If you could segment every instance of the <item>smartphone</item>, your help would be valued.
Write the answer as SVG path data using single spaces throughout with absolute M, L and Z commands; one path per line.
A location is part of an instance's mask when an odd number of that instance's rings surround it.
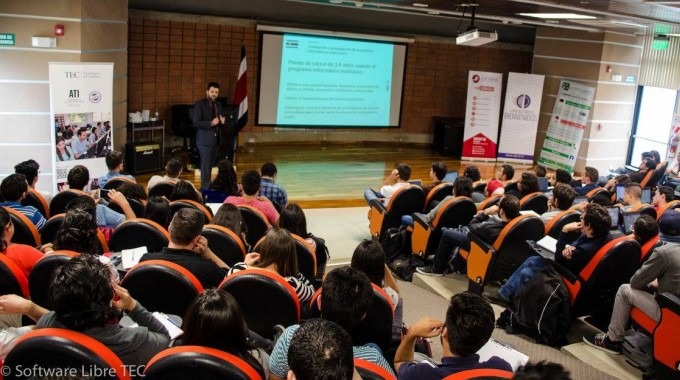
M 99 192 L 99 196 L 104 199 L 109 200 L 109 189 L 100 189 Z

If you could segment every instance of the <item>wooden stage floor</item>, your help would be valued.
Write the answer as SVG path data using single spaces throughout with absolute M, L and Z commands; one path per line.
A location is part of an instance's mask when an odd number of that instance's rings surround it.
M 272 162 L 276 164 L 278 171 L 277 181 L 287 190 L 290 202 L 298 203 L 304 208 L 327 208 L 364 206 L 363 191 L 370 187 L 378 189 L 385 179 L 398 163 L 403 162 L 411 166 L 412 170 L 411 179 L 420 179 L 426 184 L 430 182 L 429 175 L 432 162 L 441 161 L 446 163 L 450 171 L 457 170 L 461 175 L 466 165 L 478 165 L 484 179 L 492 178 L 495 174 L 497 163 L 463 162 L 458 158 L 443 156 L 431 151 L 429 146 L 394 146 L 386 144 L 305 144 L 244 146 L 237 154 L 237 174 L 239 178 L 245 170 L 259 170 L 261 165 L 266 162 Z M 198 171 L 185 171 L 181 178 L 191 181 L 197 188 L 201 181 Z M 151 175 L 163 173 L 147 173 L 136 176 L 139 182 L 145 185 Z

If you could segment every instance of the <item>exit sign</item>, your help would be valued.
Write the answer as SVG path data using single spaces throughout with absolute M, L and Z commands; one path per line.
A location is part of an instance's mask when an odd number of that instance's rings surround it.
M 0 46 L 4 45 L 7 46 L 11 46 L 15 45 L 15 34 L 0 33 Z

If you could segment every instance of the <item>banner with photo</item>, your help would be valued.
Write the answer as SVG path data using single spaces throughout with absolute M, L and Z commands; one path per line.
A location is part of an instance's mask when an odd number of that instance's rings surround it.
M 544 81 L 544 75 L 525 74 L 510 72 L 507 83 L 498 154 L 498 161 L 525 163 L 532 164 L 534 157 L 534 150 L 538 125 Z
M 461 159 L 466 160 L 495 160 L 496 156 L 500 102 L 502 86 L 502 74 L 477 71 L 469 71 L 468 85 L 463 150 Z
M 56 192 L 68 188 L 66 181 L 69 170 L 76 165 L 83 165 L 88 168 L 90 175 L 89 189 L 98 188 L 97 178 L 108 172 L 105 162 L 105 156 L 112 149 L 113 143 L 112 119 L 113 109 L 113 63 L 58 63 L 50 62 L 49 69 L 51 116 L 53 123 L 53 159 L 56 173 L 54 187 Z
M 561 80 L 552 114 L 538 163 L 547 167 L 555 169 L 560 168 L 572 172 L 593 102 L 595 92 L 595 88 L 567 80 Z

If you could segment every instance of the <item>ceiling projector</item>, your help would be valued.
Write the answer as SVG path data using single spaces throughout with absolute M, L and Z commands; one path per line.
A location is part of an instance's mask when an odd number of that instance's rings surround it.
M 479 46 L 496 41 L 497 41 L 498 37 L 497 33 L 495 32 L 482 31 L 477 29 L 472 29 L 458 35 L 456 39 L 456 45 L 473 46 Z

